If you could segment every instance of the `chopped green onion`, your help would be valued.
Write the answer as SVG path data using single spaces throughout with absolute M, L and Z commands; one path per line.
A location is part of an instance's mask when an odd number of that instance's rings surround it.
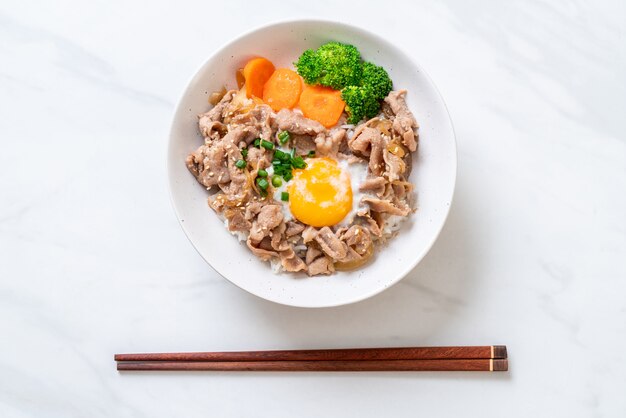
M 284 201 L 288 201 L 289 199 L 289 193 L 287 192 L 281 192 L 281 200 Z
M 241 148 L 241 153 L 244 158 L 247 158 L 248 154 L 248 150 L 247 148 L 243 148 L 242 150 Z
M 254 146 L 258 148 L 259 146 L 260 148 L 261 140 L 260 138 L 256 138 L 253 143 Z
M 279 141 L 281 144 L 285 144 L 290 139 L 290 135 L 288 131 L 282 131 L 278 133 L 278 137 Z
M 240 169 L 243 169 L 247 165 L 245 161 L 242 159 L 236 161 L 235 166 Z
M 264 178 L 257 178 L 256 182 L 257 182 L 258 187 L 262 190 L 267 190 L 267 189 L 269 185 L 268 181 Z
M 279 176 L 283 176 L 284 181 L 290 181 L 293 177 L 292 169 L 303 169 L 307 167 L 307 164 L 303 156 L 298 156 L 294 147 L 288 152 L 275 148 L 274 144 L 268 141 L 261 139 L 260 142 L 260 146 L 270 149 L 274 149 L 274 152 L 272 161 L 273 171 L 272 184 L 276 187 L 280 187 L 282 183 Z M 258 177 L 264 178 L 268 176 L 266 170 L 259 170 Z M 305 157 L 315 157 L 315 151 L 310 151 Z M 280 131 L 279 136 L 283 133 L 289 133 L 286 131 Z
M 274 158 L 279 160 L 282 161 L 289 161 L 290 157 L 289 154 L 277 149 L 274 154 Z
M 303 158 L 301 156 L 297 156 L 299 157 L 295 157 L 292 161 L 292 164 L 294 168 L 301 169 L 305 168 L 307 165 Z

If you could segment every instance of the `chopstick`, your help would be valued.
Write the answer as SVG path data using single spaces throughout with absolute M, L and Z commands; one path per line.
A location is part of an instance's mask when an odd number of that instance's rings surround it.
M 493 346 L 460 346 L 438 347 L 404 347 L 370 348 L 330 349 L 300 350 L 246 351 L 224 352 L 204 352 L 117 354 L 113 358 L 117 361 L 209 361 L 213 362 L 258 361 L 313 361 L 330 360 L 334 361 L 343 360 L 407 360 L 430 359 L 501 359 L 507 357 L 506 346 L 500 345 Z
M 159 353 L 116 354 L 117 370 L 205 370 L 228 371 L 454 371 L 508 371 L 507 349 L 504 345 L 490 346 L 412 347 L 292 350 L 221 352 Z
M 337 361 L 322 360 L 318 361 L 260 361 L 238 362 L 186 362 L 182 361 L 166 362 L 118 362 L 117 370 L 124 371 L 250 371 L 383 371 L 508 371 L 508 359 L 427 359 L 425 360 L 371 360 Z

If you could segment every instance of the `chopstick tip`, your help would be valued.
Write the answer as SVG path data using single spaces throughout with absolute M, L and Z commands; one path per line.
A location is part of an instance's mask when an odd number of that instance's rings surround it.
M 508 356 L 507 349 L 505 345 L 496 345 L 491 347 L 493 347 L 493 358 L 498 359 L 504 359 L 508 358 Z
M 508 371 L 508 359 L 494 359 L 492 365 L 493 363 L 493 371 Z

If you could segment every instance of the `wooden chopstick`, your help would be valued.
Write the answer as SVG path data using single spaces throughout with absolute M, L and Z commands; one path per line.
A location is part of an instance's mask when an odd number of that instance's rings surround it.
M 179 361 L 119 362 L 116 370 L 125 371 L 226 371 L 291 371 L 298 372 L 333 371 L 337 372 L 356 371 L 504 371 L 508 370 L 508 359 L 423 359 L 421 360 L 376 360 L 334 361 L 323 360 L 315 361 L 253 361 L 231 362 L 227 361 L 213 362 L 206 361 L 200 362 Z
M 267 362 L 282 361 L 347 361 L 402 360 L 442 360 L 465 359 L 503 359 L 507 358 L 506 346 L 500 345 L 493 346 L 461 346 L 439 347 L 412 347 L 368 348 L 334 349 L 254 351 L 222 352 L 157 353 L 118 354 L 114 357 L 116 361 L 128 361 L 137 362 L 141 361 L 156 362 L 252 362 L 263 361 Z

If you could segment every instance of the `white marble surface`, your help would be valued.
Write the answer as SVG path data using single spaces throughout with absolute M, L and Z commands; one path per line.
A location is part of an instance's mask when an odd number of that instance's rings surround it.
M 0 139 L 0 417 L 92 417 L 253 416 L 294 417 L 345 416 L 626 417 L 626 121 L 626 7 L 624 2 L 397 2 L 402 18 L 394 18 L 395 11 L 379 12 L 379 2 L 363 6 L 337 6 L 328 0 L 283 6 L 272 0 L 248 8 L 241 1 L 213 2 L 0 2 Z M 365 302 L 333 309 L 305 310 L 276 305 L 250 296 L 216 275 L 199 257 L 181 232 L 169 203 L 165 175 L 165 152 L 169 122 L 177 99 L 190 77 L 215 48 L 249 27 L 285 17 L 335 17 L 370 28 L 406 49 L 426 68 L 446 99 L 457 131 L 460 159 L 456 197 L 446 228 L 427 258 L 402 283 Z M 117 374 L 112 358 L 114 352 L 367 346 L 481 344 L 508 344 L 512 371 L 501 374 L 424 373 L 420 374 L 248 374 L 196 373 Z

